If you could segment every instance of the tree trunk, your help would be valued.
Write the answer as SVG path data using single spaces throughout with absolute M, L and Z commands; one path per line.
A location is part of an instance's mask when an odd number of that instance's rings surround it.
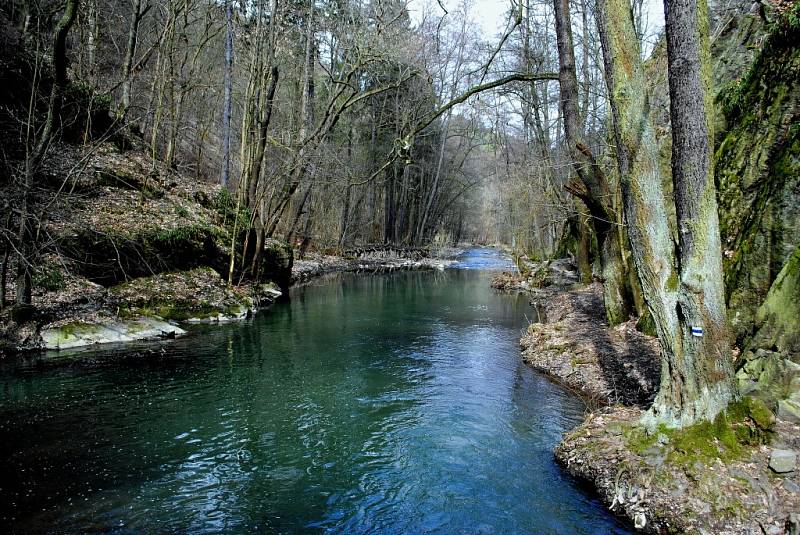
M 338 248 L 342 251 L 346 239 L 349 217 L 350 211 L 351 195 L 352 185 L 348 184 L 346 188 L 345 199 L 341 216 L 339 237 L 338 244 Z
M 581 219 L 579 215 L 574 215 L 568 220 L 566 230 L 565 239 L 569 239 L 570 234 L 575 241 L 575 258 L 580 282 L 586 284 L 590 283 L 592 279 L 590 236 L 590 231 L 587 225 Z M 575 200 L 575 205 L 581 205 L 580 201 Z
M 3 255 L 2 266 L 0 266 L 0 310 L 5 307 L 6 301 L 7 278 L 8 270 L 8 265 L 10 258 L 10 247 L 6 244 Z
M 735 395 L 729 333 L 724 295 L 721 244 L 712 158 L 713 144 L 713 102 L 711 92 L 711 72 L 707 6 L 705 0 L 665 0 L 665 8 L 672 134 L 672 174 L 676 206 L 680 280 L 677 297 L 677 315 L 680 326 L 680 343 L 684 354 L 669 367 L 667 385 L 663 382 L 652 411 L 657 417 L 690 421 L 700 418 L 713 418 Z
M 627 0 L 597 0 L 597 12 L 613 121 L 625 212 L 632 251 L 645 299 L 653 318 L 662 348 L 662 368 L 661 387 L 655 403 L 645 420 L 650 425 L 661 423 L 674 427 L 688 425 L 698 420 L 712 418 L 727 405 L 732 396 L 732 377 L 727 339 L 719 336 L 719 322 L 701 337 L 692 336 L 693 326 L 705 330 L 710 326 L 701 313 L 701 324 L 690 308 L 684 305 L 685 292 L 682 269 L 687 269 L 682 245 L 676 259 L 674 240 L 669 229 L 667 203 L 658 164 L 658 147 L 649 114 L 645 75 L 641 60 L 639 44 Z M 709 305 L 718 308 L 708 317 L 719 318 L 725 323 L 721 289 L 711 288 L 709 296 L 720 295 L 720 300 L 704 300 L 702 294 L 692 293 L 703 308 Z M 673 114 L 680 113 L 679 106 L 705 117 L 702 93 L 692 98 L 700 109 L 680 99 L 672 101 Z M 680 145 L 683 152 L 694 152 L 699 146 L 708 158 L 708 137 L 694 146 Z M 720 257 L 719 241 L 715 246 L 708 242 L 704 254 Z M 705 284 L 721 284 L 721 278 L 707 270 Z M 677 77 L 678 81 L 687 73 L 671 65 L 670 78 Z M 682 196 L 690 194 L 684 182 L 676 183 L 676 190 L 683 187 Z M 685 135 L 679 118 L 677 131 L 672 136 Z M 673 153 L 673 161 L 680 161 L 685 155 Z M 714 205 L 712 226 L 716 227 L 716 209 Z M 706 160 L 706 171 L 710 169 L 710 160 Z M 708 218 L 708 211 L 700 217 Z
M 223 110 L 223 158 L 220 182 L 223 187 L 228 185 L 230 172 L 231 130 L 232 98 L 232 78 L 233 56 L 233 28 L 231 0 L 226 0 L 225 5 L 226 28 L 225 47 L 224 97 Z
M 314 111 L 315 88 L 314 79 L 314 70 L 317 53 L 317 47 L 314 35 L 314 3 L 310 2 L 308 9 L 308 15 L 306 22 L 304 61 L 301 98 L 299 103 L 301 120 L 297 138 L 301 145 L 294 160 L 294 167 L 284 185 L 277 207 L 271 215 L 271 221 L 266 235 L 272 236 L 276 230 L 293 196 L 305 176 L 316 155 L 316 149 L 323 140 L 323 136 L 310 140 L 306 139 L 313 130 L 315 120 Z
M 138 36 L 138 28 L 143 16 L 141 6 L 142 0 L 133 0 L 133 9 L 131 23 L 129 30 L 125 55 L 123 63 L 122 72 L 123 79 L 121 100 L 118 112 L 118 117 L 123 121 L 130 107 L 131 103 L 132 68 Z
M 96 83 L 96 55 L 98 35 L 98 18 L 97 0 L 89 0 L 87 3 L 87 16 L 88 28 L 86 54 L 86 60 L 87 68 L 85 76 L 90 83 Z
M 257 141 L 256 152 L 252 159 L 248 182 L 248 200 L 252 202 L 256 201 L 260 174 L 263 163 L 267 141 L 267 133 L 271 121 L 274 99 L 279 76 L 279 71 L 277 66 L 273 66 L 270 76 L 270 80 L 264 104 L 263 114 L 259 122 L 259 129 Z
M 627 275 L 616 271 L 624 266 L 621 248 L 605 242 L 618 240 L 615 215 L 612 206 L 612 191 L 604 174 L 582 139 L 578 101 L 579 96 L 568 0 L 554 0 L 554 9 L 558 52 L 561 105 L 566 144 L 580 183 L 568 185 L 568 191 L 585 203 L 591 217 L 591 226 L 597 238 L 602 273 L 604 277 L 604 302 L 609 325 L 615 325 L 628 319 L 632 311 L 631 293 L 627 285 Z

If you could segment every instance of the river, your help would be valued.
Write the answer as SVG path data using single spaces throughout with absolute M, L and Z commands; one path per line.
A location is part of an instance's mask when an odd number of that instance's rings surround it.
M 491 269 L 507 267 L 507 260 L 491 249 L 474 249 L 465 254 L 455 269 L 370 276 L 344 275 L 292 290 L 291 300 L 238 324 L 198 327 L 182 339 L 108 349 L 14 359 L 0 364 L 0 518 L 5 532 L 196 533 L 498 533 L 629 533 L 594 499 L 556 466 L 551 451 L 564 431 L 580 422 L 584 408 L 579 400 L 526 367 L 519 357 L 518 338 L 534 312 L 523 296 L 496 293 L 488 287 Z

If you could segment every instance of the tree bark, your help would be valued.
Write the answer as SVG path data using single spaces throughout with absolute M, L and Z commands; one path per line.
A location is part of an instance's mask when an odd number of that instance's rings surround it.
M 558 52 L 561 107 L 566 144 L 580 183 L 568 185 L 567 190 L 582 201 L 588 207 L 592 227 L 597 238 L 601 267 L 604 278 L 604 302 L 609 325 L 615 325 L 627 320 L 633 309 L 626 274 L 615 271 L 624 267 L 621 249 L 611 242 L 617 241 L 614 211 L 612 207 L 612 189 L 600 167 L 595 161 L 587 145 L 583 142 L 578 101 L 579 95 L 568 0 L 554 0 L 554 9 Z
M 732 377 L 729 348 L 724 328 L 725 316 L 721 290 L 721 265 L 714 272 L 715 254 L 721 262 L 719 241 L 705 239 L 703 253 L 712 269 L 703 271 L 700 294 L 690 290 L 696 281 L 683 278 L 696 276 L 697 261 L 683 255 L 692 253 L 679 246 L 676 257 L 674 240 L 668 225 L 667 201 L 658 164 L 658 147 L 650 118 L 645 76 L 640 54 L 640 46 L 627 0 L 597 0 L 597 13 L 612 114 L 625 213 L 633 256 L 646 302 L 653 318 L 662 348 L 662 371 L 660 392 L 644 421 L 651 425 L 661 423 L 674 427 L 689 425 L 699 420 L 712 418 L 727 405 L 733 394 Z M 684 166 L 686 157 L 693 162 L 700 162 L 710 174 L 710 157 L 706 127 L 705 142 L 695 138 L 692 146 L 680 141 L 680 153 L 673 152 L 673 165 Z M 673 116 L 685 113 L 705 115 L 702 85 L 694 84 L 696 93 L 690 103 L 680 96 L 671 102 Z M 682 84 L 688 62 L 673 68 L 673 63 L 692 58 L 692 54 L 684 50 L 670 59 L 670 84 Z M 709 188 L 714 199 L 713 183 L 706 174 L 702 191 L 692 190 L 684 180 L 675 182 L 676 193 L 680 187 L 682 198 L 706 195 Z M 694 224 L 706 229 L 716 227 L 716 205 L 712 212 L 694 213 Z M 699 43 L 696 20 L 683 28 L 694 34 L 695 43 Z M 678 118 L 678 131 L 673 136 L 686 136 L 684 118 Z M 677 37 L 673 19 L 670 39 L 692 40 L 690 36 Z M 703 337 L 692 336 L 692 327 L 704 329 Z M 700 56 L 696 55 L 696 71 L 699 76 Z M 710 306 L 714 311 L 702 312 Z M 706 288 L 710 284 L 720 288 Z
M 713 102 L 711 92 L 711 69 L 706 0 L 665 0 L 665 9 L 672 134 L 672 173 L 677 217 L 680 284 L 678 288 L 676 312 L 680 326 L 680 343 L 683 349 L 683 357 L 670 364 L 668 382 L 662 386 L 653 408 L 654 416 L 690 422 L 699 418 L 711 418 L 726 407 L 735 394 L 729 334 L 724 294 L 721 244 L 712 159 L 713 143 Z M 700 328 L 703 336 L 695 335 Z
M 223 106 L 223 158 L 220 182 L 223 187 L 227 186 L 230 174 L 231 128 L 232 100 L 232 79 L 233 57 L 233 28 L 231 0 L 226 0 L 225 5 L 226 28 L 225 47 L 224 101 Z
M 131 103 L 132 67 L 135 54 L 138 35 L 138 28 L 141 21 L 149 6 L 142 13 L 141 0 L 133 0 L 133 9 L 131 23 L 129 30 L 125 55 L 123 63 L 122 72 L 123 79 L 121 100 L 118 115 L 119 119 L 124 119 L 130 107 Z

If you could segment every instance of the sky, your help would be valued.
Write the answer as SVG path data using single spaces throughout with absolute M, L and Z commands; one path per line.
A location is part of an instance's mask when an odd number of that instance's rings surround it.
M 506 14 L 510 5 L 510 0 L 473 0 L 473 17 L 479 24 L 484 35 L 489 39 L 503 31 L 506 23 Z M 651 31 L 660 32 L 664 25 L 663 6 L 663 0 L 645 0 L 648 16 L 648 20 Z M 421 16 L 422 6 L 428 1 L 435 5 L 435 0 L 409 0 L 409 7 L 412 12 L 412 19 L 418 21 Z M 459 0 L 440 0 L 448 10 L 454 9 Z

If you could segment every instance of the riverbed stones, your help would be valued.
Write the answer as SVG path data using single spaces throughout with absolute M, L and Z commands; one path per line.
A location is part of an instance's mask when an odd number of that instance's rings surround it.
M 777 449 L 772 451 L 769 461 L 769 468 L 778 473 L 785 473 L 794 471 L 796 467 L 797 459 L 796 453 L 792 450 Z
M 797 494 L 798 493 L 800 493 L 800 485 L 798 485 L 798 483 L 791 479 L 786 479 L 783 483 L 784 488 L 789 492 Z

